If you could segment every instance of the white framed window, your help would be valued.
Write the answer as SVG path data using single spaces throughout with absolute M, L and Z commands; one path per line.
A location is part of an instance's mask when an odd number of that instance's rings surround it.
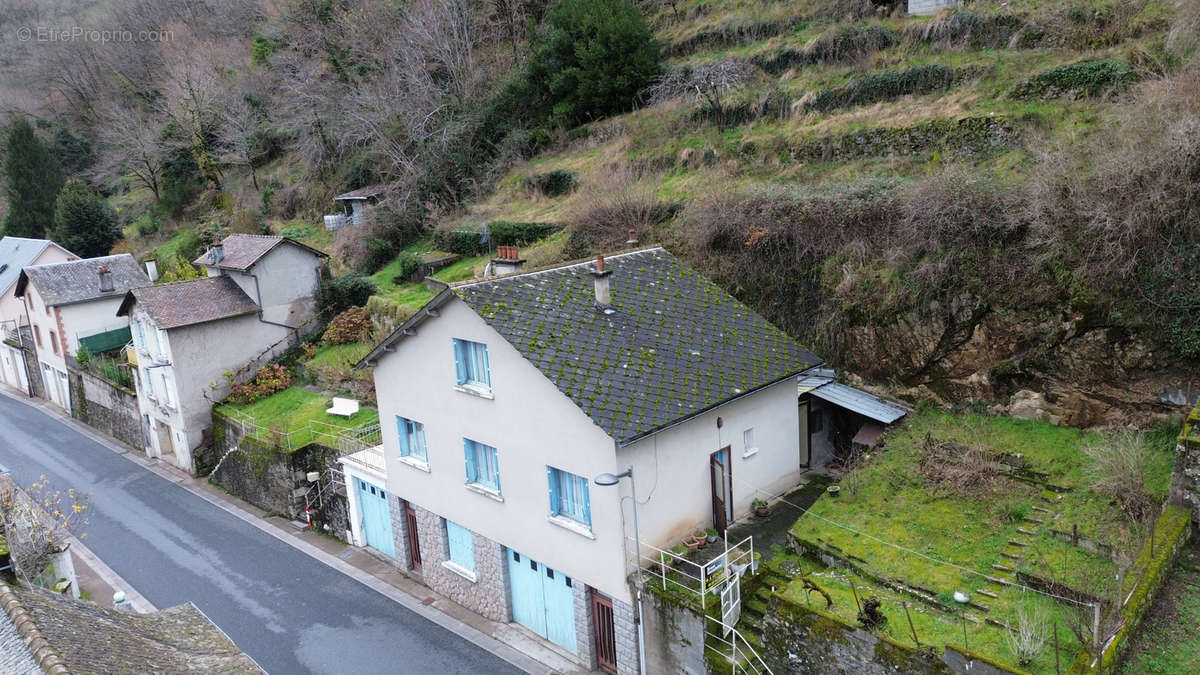
M 481 343 L 458 339 L 453 340 L 456 371 L 456 381 L 459 386 L 470 387 L 490 392 L 492 386 L 487 346 Z
M 172 380 L 169 374 L 164 369 L 161 373 L 162 392 L 163 402 L 167 405 L 173 405 L 172 394 Z
M 464 438 L 464 452 L 466 464 L 466 477 L 468 485 L 479 486 L 497 495 L 501 494 L 500 475 L 498 465 L 498 452 L 495 447 Z
M 445 524 L 448 562 L 473 576 L 475 571 L 474 537 L 471 531 L 452 521 L 445 519 Z
M 428 461 L 424 424 L 397 415 L 396 419 L 401 457 L 407 457 L 424 462 Z
M 145 392 L 148 398 L 155 399 L 155 393 L 152 375 L 149 368 L 143 368 L 143 376 L 142 380 L 146 388 Z
M 158 329 L 156 333 L 157 353 L 161 360 L 166 361 L 168 360 L 168 345 L 166 333 L 163 329 Z
M 590 532 L 591 526 L 591 519 L 589 485 L 587 478 L 547 466 L 550 502 L 550 516 L 566 518 L 586 527 Z
M 755 431 L 753 427 L 743 430 L 743 458 L 749 458 L 758 452 L 758 448 L 755 441 Z

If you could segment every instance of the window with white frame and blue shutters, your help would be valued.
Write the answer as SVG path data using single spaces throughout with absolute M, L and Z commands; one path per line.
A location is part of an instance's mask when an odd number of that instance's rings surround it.
M 550 500 L 550 516 L 570 519 L 591 530 L 591 519 L 589 485 L 586 478 L 571 473 L 547 466 Z
M 464 438 L 464 451 L 466 466 L 466 478 L 468 484 L 481 487 L 498 495 L 501 493 L 500 475 L 498 465 L 498 453 L 495 447 Z
M 407 457 L 424 462 L 428 461 L 424 427 L 424 424 L 397 415 L 396 419 L 401 457 Z
M 456 374 L 456 381 L 458 385 L 489 391 L 491 390 L 490 366 L 488 356 L 487 346 L 481 343 L 458 339 L 453 340 Z
M 448 519 L 445 521 L 448 557 L 450 562 L 471 573 L 475 573 L 475 561 L 473 533 L 469 530 Z

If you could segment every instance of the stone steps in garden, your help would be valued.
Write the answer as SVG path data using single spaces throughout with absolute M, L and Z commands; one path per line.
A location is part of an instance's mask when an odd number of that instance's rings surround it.
M 981 589 L 976 589 L 976 593 L 980 594 L 993 599 L 998 599 L 998 595 L 989 591 Z

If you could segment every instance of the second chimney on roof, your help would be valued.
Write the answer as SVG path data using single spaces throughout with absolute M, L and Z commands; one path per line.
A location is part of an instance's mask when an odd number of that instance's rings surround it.
M 594 279 L 594 286 L 595 302 L 598 307 L 603 308 L 607 308 L 611 307 L 611 289 L 610 285 L 612 270 L 605 270 L 605 262 L 604 258 L 601 254 L 596 260 L 595 266 L 591 273 Z
M 635 229 L 628 229 L 628 238 L 625 244 L 629 247 L 637 246 L 639 242 L 638 240 L 637 233 Z
M 215 238 L 209 248 L 209 257 L 211 264 L 216 264 L 223 260 L 224 255 L 223 244 L 219 238 Z
M 516 273 L 521 271 L 526 261 L 519 257 L 519 249 L 515 246 L 497 246 L 497 256 L 492 261 L 493 274 L 499 276 Z
M 114 286 L 111 269 L 107 266 L 102 266 L 98 268 L 100 292 L 110 292 L 114 291 Z

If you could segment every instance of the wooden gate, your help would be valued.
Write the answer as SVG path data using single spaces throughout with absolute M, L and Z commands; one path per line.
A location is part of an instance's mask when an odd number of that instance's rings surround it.
M 594 621 L 594 632 L 596 648 L 597 665 L 602 672 L 616 675 L 617 671 L 615 636 L 615 626 L 611 599 L 604 596 L 594 589 L 590 589 Z

